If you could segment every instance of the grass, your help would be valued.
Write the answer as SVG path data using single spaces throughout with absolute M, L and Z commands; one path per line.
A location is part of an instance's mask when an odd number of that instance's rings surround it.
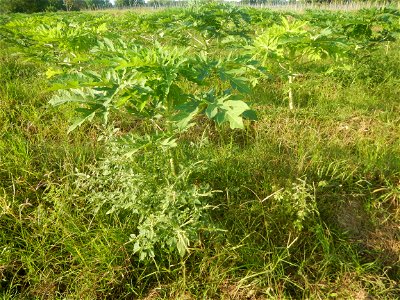
M 330 77 L 310 76 L 295 87 L 296 110 L 290 111 L 283 100 L 285 92 L 279 82 L 266 80 L 250 97 L 256 104 L 259 120 L 248 124 L 245 131 L 234 131 L 203 121 L 181 136 L 174 154 L 181 170 L 196 162 L 204 162 L 185 179 L 183 186 L 189 188 L 203 184 L 215 191 L 207 201 L 213 207 L 209 211 L 209 230 L 199 229 L 199 242 L 190 245 L 189 253 L 182 257 L 172 253 L 159 255 L 155 264 L 139 261 L 129 240 L 131 234 L 136 232 L 135 218 L 128 213 L 113 214 L 95 213 L 92 200 L 106 177 L 100 173 L 90 181 L 80 178 L 77 173 L 91 174 L 92 170 L 98 170 L 111 150 L 98 137 L 105 132 L 95 123 L 66 134 L 72 111 L 70 107 L 54 108 L 47 104 L 51 93 L 45 90 L 49 83 L 43 74 L 46 66 L 15 57 L 4 45 L 1 49 L 0 69 L 0 296 L 4 299 L 107 299 L 321 299 L 332 298 L 343 299 L 397 299 L 400 295 L 400 249 L 399 232 L 400 166 L 399 119 L 400 62 L 397 43 L 388 49 L 382 48 L 365 61 L 360 61 L 349 74 L 336 74 Z M 124 163 L 137 174 L 144 174 L 145 191 L 166 183 L 159 178 L 169 177 L 168 160 L 162 152 L 149 150 Z M 129 120 L 117 117 L 114 124 L 129 124 Z

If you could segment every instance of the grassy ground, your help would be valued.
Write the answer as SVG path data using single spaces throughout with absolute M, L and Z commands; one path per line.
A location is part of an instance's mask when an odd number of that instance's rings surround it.
M 3 299 L 254 299 L 304 298 L 309 299 L 398 299 L 400 295 L 400 212 L 399 208 L 400 190 L 400 55 L 396 44 L 387 49 L 381 49 L 355 67 L 349 74 L 339 74 L 335 77 L 313 76 L 305 78 L 294 89 L 296 109 L 291 111 L 286 107 L 284 87 L 278 82 L 265 80 L 251 95 L 259 115 L 259 121 L 246 124 L 246 131 L 234 131 L 203 121 L 183 135 L 175 155 L 180 170 L 185 170 L 195 163 L 199 165 L 184 179 L 183 186 L 207 185 L 215 192 L 207 201 L 213 208 L 208 211 L 213 230 L 199 230 L 200 242 L 191 246 L 189 253 L 181 259 L 173 254 L 161 256 L 154 264 L 137 261 L 128 240 L 135 227 L 130 215 L 93 213 L 94 205 L 90 200 L 96 191 L 91 182 L 99 185 L 110 176 L 100 172 L 91 179 L 80 176 L 104 164 L 103 158 L 111 153 L 99 136 L 106 133 L 96 124 L 86 125 L 70 134 L 66 134 L 72 111 L 70 107 L 56 108 L 47 105 L 50 95 L 43 65 L 18 59 L 4 47 L 0 53 L 0 294 Z M 159 178 L 168 162 L 159 151 L 142 153 L 128 165 L 139 174 L 143 174 L 145 192 L 161 184 Z M 130 128 L 129 119 L 116 118 L 113 123 L 123 127 Z M 103 194 L 108 198 L 117 194 Z

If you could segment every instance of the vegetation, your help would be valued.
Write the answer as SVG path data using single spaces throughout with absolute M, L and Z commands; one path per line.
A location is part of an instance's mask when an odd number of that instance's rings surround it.
M 153 7 L 153 8 L 177 6 L 181 7 L 203 2 L 208 2 L 204 0 L 0 0 L 0 13 L 26 13 L 63 11 L 98 10 L 113 8 L 117 8 L 121 9 L 143 7 Z M 250 0 L 235 1 L 238 5 L 265 6 L 276 6 L 288 7 L 293 9 L 293 5 L 302 9 L 308 6 L 321 6 L 329 7 L 331 4 L 333 8 L 340 6 L 349 7 L 354 10 L 354 7 L 362 8 L 374 6 L 384 6 L 388 4 L 394 5 L 399 4 L 398 0 L 391 1 L 377 0 L 372 1 L 358 0 L 347 1 L 347 0 L 334 1 L 328 0 Z M 223 3 L 225 1 L 214 1 Z
M 281 299 L 300 298 L 398 299 L 400 275 L 399 205 L 400 193 L 400 58 L 398 36 L 400 28 L 400 10 L 388 8 L 363 10 L 355 12 L 308 11 L 298 14 L 210 3 L 144 14 L 129 12 L 21 14 L 0 16 L 0 232 L 0 296 L 4 299 L 66 298 L 71 299 Z
M 42 12 L 47 11 L 47 12 L 63 10 L 68 10 L 66 11 L 75 10 L 87 9 L 104 8 L 110 7 L 113 5 L 107 0 L 0 0 L 0 13 L 18 13 L 27 13 Z

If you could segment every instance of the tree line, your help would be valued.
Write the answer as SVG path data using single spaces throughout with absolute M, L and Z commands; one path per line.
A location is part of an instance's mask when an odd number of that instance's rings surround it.
M 109 0 L 0 0 L 0 13 L 11 13 L 13 12 L 26 13 L 67 10 L 65 11 L 73 10 L 90 9 L 111 7 L 112 5 Z
M 0 0 L 0 13 L 26 13 L 60 11 L 62 10 L 69 11 L 87 9 L 99 9 L 113 7 L 113 4 L 108 0 Z M 145 3 L 145 0 L 114 0 L 115 7 L 126 7 L 142 5 L 146 3 L 151 5 L 166 5 L 176 1 L 174 0 L 149 0 Z M 253 5 L 271 3 L 295 3 L 299 2 L 306 3 L 330 3 L 334 0 L 255 0 L 241 0 L 241 3 Z M 347 3 L 354 2 L 361 2 L 384 3 L 388 4 L 394 2 L 398 3 L 400 0 L 339 0 L 339 2 Z M 181 3 L 186 0 L 180 0 Z

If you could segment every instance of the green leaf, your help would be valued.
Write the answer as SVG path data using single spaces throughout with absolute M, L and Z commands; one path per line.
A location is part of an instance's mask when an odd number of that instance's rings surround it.
M 233 112 L 227 112 L 225 115 L 225 120 L 229 122 L 231 130 L 232 129 L 244 129 L 244 126 L 242 117 L 232 113 Z
M 45 74 L 47 78 L 48 79 L 49 79 L 57 75 L 59 75 L 63 73 L 64 72 L 60 69 L 49 68 L 46 72 Z
M 180 131 L 184 131 L 188 129 L 191 125 L 190 123 L 194 117 L 198 114 L 199 110 L 199 107 L 196 106 L 193 110 L 184 110 L 180 111 L 177 115 L 173 117 L 172 121 L 176 122 L 174 123 L 175 127 Z
M 177 139 L 172 137 L 167 137 L 169 138 L 161 139 L 158 141 L 159 145 L 162 149 L 167 150 L 172 148 L 177 147 Z
M 254 121 L 257 121 L 258 119 L 256 112 L 253 110 L 248 110 L 244 112 L 243 111 L 242 116 L 243 118 Z
M 179 228 L 176 232 L 177 241 L 176 244 L 177 249 L 180 256 L 182 257 L 185 255 L 188 250 L 189 240 L 184 231 L 180 229 Z
M 87 101 L 82 95 L 78 95 L 73 93 L 69 91 L 61 91 L 59 94 L 52 97 L 49 102 L 52 106 L 58 106 L 67 103 L 86 103 Z
M 218 103 L 210 103 L 207 107 L 205 111 L 205 113 L 208 118 L 212 119 L 217 115 L 218 111 L 218 105 L 219 107 Z
M 247 78 L 243 77 L 231 77 L 229 80 L 230 83 L 232 87 L 233 88 L 237 90 L 241 93 L 248 94 L 251 92 L 251 88 L 249 84 L 249 80 Z
M 234 114 L 239 115 L 243 113 L 244 111 L 249 110 L 249 106 L 244 102 L 240 100 L 228 100 L 224 102 L 224 106 L 227 107 L 229 107 L 229 111 Z
M 81 125 L 86 121 L 89 120 L 89 121 L 92 120 L 96 113 L 96 110 L 88 109 L 84 109 L 82 108 L 78 110 L 81 112 L 81 116 L 78 118 L 76 120 L 68 129 L 68 133 L 72 132 L 74 130 Z

